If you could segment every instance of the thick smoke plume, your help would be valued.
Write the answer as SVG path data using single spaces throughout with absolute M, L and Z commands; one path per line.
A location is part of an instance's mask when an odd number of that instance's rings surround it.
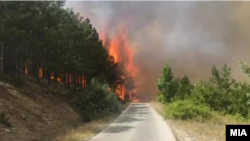
M 93 24 L 97 29 L 101 37 L 106 39 L 115 36 L 119 36 L 121 27 L 126 27 L 128 33 L 128 37 L 126 41 L 133 52 L 133 57 L 134 65 L 139 69 L 135 79 L 138 85 L 138 89 L 137 93 L 147 97 L 157 93 L 155 86 L 155 82 L 160 75 L 162 64 L 169 60 L 172 62 L 173 69 L 175 77 L 180 77 L 186 74 L 193 80 L 202 79 L 208 79 L 211 75 L 210 70 L 213 63 L 220 68 L 226 63 L 233 69 L 233 77 L 240 80 L 247 80 L 246 76 L 242 74 L 240 69 L 237 64 L 238 59 L 250 62 L 250 2 L 67 2 L 65 7 L 73 7 L 75 12 L 79 12 L 82 16 L 90 18 Z M 125 58 L 127 54 L 123 54 Z

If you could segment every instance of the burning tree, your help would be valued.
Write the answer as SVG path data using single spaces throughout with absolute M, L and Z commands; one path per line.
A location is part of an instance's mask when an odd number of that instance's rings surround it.
M 122 67 L 123 85 L 122 83 L 124 91 L 124 100 L 130 100 L 132 99 L 134 94 L 133 95 L 133 90 L 136 88 L 134 83 L 134 79 L 131 75 L 127 68 L 126 69 L 125 65 L 121 65 Z
M 134 92 L 135 87 L 134 84 L 134 78 L 137 73 L 138 69 L 137 68 L 134 64 L 134 60 L 133 55 L 134 52 L 130 45 L 128 35 L 129 35 L 128 30 L 126 23 L 122 24 L 118 27 L 114 27 L 118 30 L 112 30 L 115 32 L 109 31 L 111 32 L 104 32 L 111 27 L 105 27 L 107 28 L 101 30 L 101 34 L 100 34 L 103 41 L 105 47 L 113 57 L 112 60 L 112 64 L 116 65 L 115 66 L 116 73 L 112 74 L 117 78 L 115 84 L 114 86 L 113 84 L 113 89 L 119 94 L 120 98 L 124 99 L 128 94 L 128 99 L 132 99 L 131 98 Z
M 136 87 L 134 83 L 134 80 L 132 76 L 128 73 L 127 73 L 125 77 L 125 82 L 124 86 L 125 84 L 126 94 L 128 94 L 130 98 L 130 99 L 134 97 L 134 91 L 133 91 Z

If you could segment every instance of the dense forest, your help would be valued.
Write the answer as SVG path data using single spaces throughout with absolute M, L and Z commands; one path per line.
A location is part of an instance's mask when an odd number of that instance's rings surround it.
M 115 89 L 120 85 L 125 85 L 125 79 L 124 74 L 127 74 L 127 78 L 131 77 L 120 64 L 114 61 L 114 57 L 110 55 L 103 45 L 96 30 L 92 25 L 89 19 L 81 17 L 79 13 L 75 14 L 72 9 L 64 9 L 63 6 L 65 2 L 63 1 L 50 1 L 20 2 L 0 2 L 1 20 L 0 25 L 1 69 L 5 72 L 17 75 L 21 80 L 25 80 L 26 76 L 34 77 L 39 79 L 43 78 L 47 79 L 49 84 L 53 82 L 58 81 L 68 85 L 82 88 L 89 84 L 93 78 L 98 78 L 99 81 L 108 83 L 111 89 Z

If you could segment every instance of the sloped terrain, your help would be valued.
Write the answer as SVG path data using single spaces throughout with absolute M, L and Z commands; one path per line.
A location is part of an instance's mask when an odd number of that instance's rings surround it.
M 82 121 L 80 117 L 63 97 L 56 93 L 48 89 L 46 89 L 33 83 L 29 83 L 22 88 L 18 88 L 13 86 L 6 83 L 0 82 L 0 111 L 6 113 L 9 118 L 9 122 L 11 123 L 11 127 L 8 127 L 0 123 L 0 140 L 3 141 L 49 141 L 55 138 L 60 134 L 69 129 L 75 126 L 78 126 Z

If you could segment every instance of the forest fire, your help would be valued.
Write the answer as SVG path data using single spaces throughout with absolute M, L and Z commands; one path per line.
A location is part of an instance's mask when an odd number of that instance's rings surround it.
M 134 78 L 135 74 L 136 76 L 137 70 L 133 63 L 133 50 L 130 48 L 129 43 L 128 34 L 128 30 L 125 26 L 121 26 L 120 30 L 116 30 L 115 33 L 113 31 L 112 33 L 108 32 L 105 30 L 101 30 L 100 38 L 103 42 L 104 45 L 108 50 L 110 54 L 111 55 L 115 58 L 115 62 L 121 62 L 125 64 L 127 70 L 131 73 Z
M 111 35 L 109 32 L 105 32 L 105 30 L 102 30 L 100 37 L 102 40 L 104 45 L 112 56 L 114 57 L 115 61 L 116 62 L 120 62 L 124 64 L 125 65 L 125 69 L 130 73 L 133 78 L 135 77 L 138 71 L 138 70 L 134 64 L 133 56 L 133 52 L 134 53 L 132 49 L 129 45 L 128 32 L 128 28 L 127 30 L 126 26 L 121 26 L 114 34 L 114 31 Z M 116 91 L 119 95 L 123 100 L 126 93 L 124 86 L 119 86 Z M 130 98 L 131 99 L 133 98 L 132 93 L 129 94 Z M 136 92 L 136 88 L 133 92 L 134 93 Z

